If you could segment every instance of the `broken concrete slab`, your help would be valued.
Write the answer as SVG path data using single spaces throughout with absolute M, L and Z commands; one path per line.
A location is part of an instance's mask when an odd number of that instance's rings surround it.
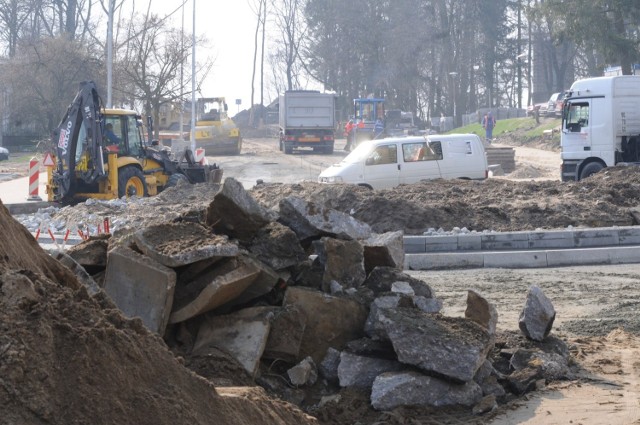
M 230 302 L 238 297 L 253 283 L 260 273 L 260 270 L 253 264 L 246 262 L 238 261 L 238 267 L 220 276 L 214 269 L 211 273 L 206 273 L 190 284 L 190 292 L 198 292 L 194 299 L 180 298 L 176 297 L 176 304 L 170 318 L 170 323 L 177 323 L 188 319 L 209 311 Z
M 176 274 L 174 270 L 165 266 L 150 258 L 123 246 L 119 246 L 111 250 L 108 254 L 104 290 L 123 313 L 128 317 L 140 317 L 147 328 L 161 335 L 163 334 L 167 325 L 172 307 L 176 281 Z
M 371 406 L 378 410 L 391 410 L 401 406 L 439 407 L 460 405 L 465 406 L 472 406 L 482 399 L 482 391 L 478 385 L 472 381 L 461 384 L 456 384 L 433 377 L 410 371 L 411 372 L 389 372 L 379 375 L 373 383 L 371 395 Z
M 264 359 L 281 359 L 288 362 L 295 362 L 299 356 L 300 348 L 306 326 L 306 316 L 296 306 L 287 306 L 278 309 L 274 314 L 271 327 L 272 326 L 263 355 Z
M 484 362 L 492 346 L 492 339 L 486 330 L 476 323 L 468 319 L 447 317 L 424 313 L 414 308 L 398 308 L 396 309 L 379 309 L 376 327 L 383 327 L 389 340 L 392 344 L 400 362 L 416 366 L 424 371 L 437 374 L 459 382 L 466 382 L 472 380 L 476 372 Z
M 316 366 L 312 358 L 308 356 L 295 366 L 287 370 L 287 375 L 292 385 L 297 386 L 309 385 L 313 385 L 317 380 L 318 374 Z
M 492 304 L 477 292 L 473 290 L 468 290 L 467 299 L 467 306 L 465 312 L 465 317 L 483 326 L 488 331 L 490 335 L 495 335 L 497 323 L 498 323 L 498 313 L 494 305 Z
M 310 355 L 317 364 L 323 359 L 329 347 L 341 350 L 347 342 L 364 336 L 362 331 L 367 315 L 366 307 L 350 299 L 335 297 L 313 289 L 298 287 L 290 287 L 286 290 L 283 302 L 283 307 L 295 306 L 305 314 L 307 323 L 301 344 L 298 361 Z
M 383 359 L 358 355 L 343 351 L 340 356 L 340 362 L 338 368 L 339 385 L 342 387 L 347 387 L 363 389 L 370 389 L 376 377 L 385 372 L 401 371 L 407 367 L 396 360 Z
M 330 292 L 331 282 L 336 281 L 344 288 L 357 288 L 362 285 L 366 277 L 364 263 L 363 247 L 358 240 L 342 240 L 325 237 L 312 243 L 318 255 L 317 260 L 324 268 L 322 283 L 322 290 L 326 292 Z
M 409 308 L 414 306 L 412 298 L 401 294 L 390 294 L 380 296 L 374 299 L 370 306 L 369 314 L 365 323 L 364 328 L 365 333 L 374 340 L 388 341 L 388 337 L 385 324 L 381 317 L 384 317 L 385 311 L 388 309 L 395 309 L 400 307 Z
M 239 305 L 243 305 L 271 292 L 278 283 L 284 281 L 281 275 L 265 264 L 249 255 L 239 255 L 239 262 L 248 266 L 256 268 L 259 272 L 254 281 L 240 294 L 235 298 L 220 308 L 231 308 Z
M 214 235 L 206 228 L 196 223 L 179 222 L 181 223 L 168 223 L 149 226 L 137 231 L 134 235 L 135 244 L 145 255 L 169 267 L 180 267 L 213 257 L 232 257 L 238 255 L 238 249 L 237 245 L 230 243 L 226 235 Z
M 358 240 L 368 239 L 371 235 L 371 229 L 369 225 L 361 222 L 349 215 L 339 211 L 327 208 L 294 196 L 290 196 L 281 200 L 279 204 L 280 217 L 279 221 L 291 228 L 297 235 L 300 241 L 305 241 L 326 236 L 349 240 L 353 239 Z
M 408 282 L 416 296 L 422 296 L 426 298 L 435 298 L 435 293 L 426 282 L 415 278 L 393 267 L 375 267 L 368 275 L 363 285 L 374 291 L 375 294 L 390 292 L 394 282 Z
M 251 253 L 255 255 L 258 259 L 271 267 L 275 270 L 281 270 L 298 264 L 306 259 L 307 257 L 295 233 L 288 227 L 276 222 L 272 222 L 259 229 L 255 237 L 251 242 L 248 248 Z
M 72 271 L 78 279 L 78 281 L 84 285 L 90 295 L 95 295 L 100 291 L 100 287 L 89 273 L 85 269 L 82 265 L 78 263 L 75 259 L 66 253 L 61 251 L 57 251 L 53 256 L 55 258 Z
M 519 327 L 523 334 L 528 338 L 537 341 L 542 341 L 550 333 L 555 317 L 556 313 L 551 301 L 547 298 L 543 292 L 538 286 L 532 285 L 529 289 L 524 307 L 519 318 Z
M 233 178 L 226 178 L 221 189 L 215 196 L 207 210 L 206 217 L 206 224 L 218 232 L 240 240 L 244 243 L 250 242 L 261 228 L 277 219 L 277 214 L 261 205 L 246 191 L 241 183 Z
M 111 234 L 99 234 L 101 235 L 92 236 L 87 240 L 85 240 L 75 245 L 70 246 L 65 252 L 90 273 L 94 273 L 98 271 L 102 270 L 106 267 L 107 257 L 107 251 Z
M 259 364 L 270 332 L 273 313 L 272 308 L 257 307 L 242 310 L 232 314 L 220 316 L 208 315 L 200 326 L 193 350 L 196 354 L 201 350 L 211 345 L 226 351 L 236 359 L 254 379 L 259 369 Z
M 371 272 L 375 267 L 382 266 L 391 267 L 402 271 L 404 267 L 404 232 L 400 231 L 395 231 L 382 234 L 374 234 L 369 238 L 363 241 L 365 268 L 367 274 Z

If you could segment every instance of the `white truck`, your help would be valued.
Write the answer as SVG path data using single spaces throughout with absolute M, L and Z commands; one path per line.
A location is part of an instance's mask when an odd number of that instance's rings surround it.
M 564 102 L 562 117 L 561 150 L 561 181 L 574 181 L 583 179 L 607 167 L 622 163 L 640 163 L 640 76 L 613 76 L 584 79 L 574 82 Z
M 330 154 L 334 152 L 335 134 L 335 95 L 308 90 L 287 91 L 279 97 L 279 148 L 286 154 L 292 154 L 294 149 L 307 148 L 312 148 L 314 152 L 319 152 Z

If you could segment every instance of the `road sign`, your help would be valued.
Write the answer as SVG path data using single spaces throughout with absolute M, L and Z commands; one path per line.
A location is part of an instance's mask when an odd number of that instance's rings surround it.
M 46 153 L 44 158 L 43 161 L 43 166 L 51 167 L 55 166 L 52 155 L 50 153 Z

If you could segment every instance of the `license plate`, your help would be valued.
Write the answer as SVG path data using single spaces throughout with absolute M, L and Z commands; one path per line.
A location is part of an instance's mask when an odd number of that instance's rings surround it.
M 319 142 L 320 140 L 320 138 L 318 137 L 302 137 L 298 139 L 300 140 L 298 141 L 303 142 Z

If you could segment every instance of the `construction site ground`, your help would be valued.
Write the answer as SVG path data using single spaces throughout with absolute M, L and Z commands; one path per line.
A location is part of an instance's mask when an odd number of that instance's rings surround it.
M 20 268 L 46 272 L 50 280 L 33 277 L 37 285 L 18 298 L 6 279 L 0 286 L 0 306 L 12 305 L 16 299 L 39 306 L 35 315 L 13 315 L 14 309 L 0 308 L 0 374 L 20 374 L 22 386 L 2 388 L 12 413 L 19 405 L 28 406 L 23 417 L 4 417 L 8 424 L 66 423 L 60 412 L 48 411 L 49 377 L 61 377 L 60 368 L 75 370 L 67 394 L 55 394 L 60 406 L 95 413 L 97 423 L 158 423 L 150 419 L 165 416 L 168 423 L 200 423 L 207 412 L 198 407 L 210 402 L 202 393 L 211 390 L 206 380 L 192 379 L 183 364 L 215 384 L 217 393 L 235 393 L 279 413 L 280 423 L 315 423 L 287 403 L 273 403 L 268 393 L 258 388 L 249 392 L 235 388 L 253 384 L 223 352 L 213 361 L 186 359 L 159 346 L 157 337 L 138 329 L 141 323 L 120 320 L 106 299 L 96 308 L 82 292 L 53 282 L 64 281 L 65 271 L 52 264 L 49 256 L 39 254 L 36 242 L 15 246 L 14 228 L 0 222 L 3 235 L 0 252 L 18 251 L 24 259 Z M 321 424 L 565 424 L 640 423 L 640 364 L 635 355 L 640 347 L 640 265 L 628 265 L 506 270 L 497 269 L 408 272 L 428 283 L 443 302 L 446 316 L 464 317 L 467 289 L 474 289 L 495 305 L 499 315 L 498 342 L 518 332 L 518 320 L 529 286 L 538 285 L 552 302 L 557 313 L 552 333 L 569 342 L 575 379 L 557 382 L 505 404 L 484 416 L 474 416 L 468 408 L 442 410 L 402 408 L 380 413 L 371 408 L 367 394 L 343 391 L 337 400 L 307 410 Z M 331 156 L 308 154 L 284 155 L 278 151 L 276 139 L 246 139 L 240 157 L 218 158 L 226 177 L 238 177 L 260 203 L 272 209 L 285 196 L 295 195 L 335 208 L 371 225 L 377 233 L 401 229 L 407 234 L 420 234 L 430 228 L 506 231 L 637 224 L 632 210 L 640 205 L 640 174 L 635 167 L 609 169 L 581 182 L 561 183 L 558 178 L 560 161 L 557 146 L 545 139 L 522 143 L 516 133 L 493 143 L 516 147 L 516 172 L 481 182 L 432 181 L 375 192 L 352 186 L 324 186 L 313 182 L 318 171 L 341 158 L 340 151 Z M 199 186 L 165 193 L 154 203 L 143 203 L 125 210 L 131 216 L 111 218 L 149 224 L 197 209 L 214 195 Z M 236 411 L 231 404 L 211 404 L 218 423 L 264 423 L 259 411 Z M 61 211 L 70 221 L 105 212 L 103 204 L 83 204 Z M 10 330 L 35 351 L 15 353 L 3 343 L 1 334 Z M 131 385 L 140 391 L 126 391 L 109 385 L 111 374 L 131 374 Z M 9 356 L 23 359 L 21 370 L 3 368 L 3 359 Z M 25 163 L 0 162 L 0 172 L 20 171 Z M 105 328 L 99 340 L 85 330 L 91 327 Z M 131 403 L 141 406 L 138 418 L 128 417 Z M 0 258 L 0 274 L 14 271 Z M 132 330 L 140 335 L 133 342 L 124 330 Z M 66 335 L 51 346 L 52 335 Z M 88 403 L 79 403 L 76 394 L 83 394 Z M 157 415 L 145 416 L 146 409 L 155 409 Z M 259 178 L 266 183 L 253 187 L 252 183 Z M 250 169 L 257 162 L 263 171 Z

